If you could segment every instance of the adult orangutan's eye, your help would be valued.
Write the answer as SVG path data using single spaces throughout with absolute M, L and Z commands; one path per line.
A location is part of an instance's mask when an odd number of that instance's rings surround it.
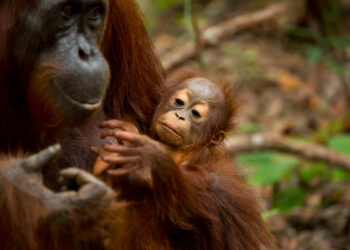
M 91 20 L 95 20 L 100 19 L 98 18 L 102 15 L 103 9 L 102 11 L 102 7 L 97 6 L 93 8 L 92 8 L 88 14 L 88 18 Z
M 67 4 L 69 5 L 65 5 L 62 9 L 62 14 L 64 17 L 68 17 L 69 18 L 75 15 L 77 11 L 76 12 L 76 8 L 71 4 Z

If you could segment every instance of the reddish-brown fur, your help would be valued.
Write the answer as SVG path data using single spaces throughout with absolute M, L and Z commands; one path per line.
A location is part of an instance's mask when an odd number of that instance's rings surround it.
M 102 145 L 103 141 L 99 138 L 100 132 L 97 125 L 102 121 L 114 117 L 122 118 L 127 117 L 145 129 L 149 126 L 154 110 L 163 89 L 163 71 L 158 60 L 154 54 L 152 43 L 140 17 L 136 3 L 132 0 L 110 0 L 109 7 L 110 11 L 101 48 L 110 67 L 112 73 L 108 93 L 105 99 L 103 109 L 87 122 L 67 126 L 65 120 L 60 114 L 52 113 L 49 107 L 52 103 L 42 87 L 31 93 L 24 93 L 29 81 L 34 81 L 33 86 L 43 86 L 48 79 L 59 70 L 60 65 L 54 65 L 45 68 L 44 64 L 50 65 L 49 61 L 38 67 L 40 72 L 19 72 L 10 56 L 11 46 L 14 39 L 22 39 L 11 36 L 14 26 L 24 7 L 36 1 L 34 0 L 5 0 L 0 2 L 0 109 L 3 119 L 0 125 L 0 151 L 4 154 L 22 152 L 31 154 L 53 143 L 59 142 L 62 146 L 62 155 L 44 170 L 44 180 L 46 184 L 53 188 L 59 187 L 56 182 L 58 169 L 74 166 L 90 170 L 96 158 L 88 151 L 91 145 Z M 65 228 L 62 232 L 38 221 L 45 216 L 47 211 L 40 203 L 29 195 L 18 190 L 9 182 L 1 177 L 0 188 L 1 195 L 0 202 L 0 211 L 2 219 L 0 221 L 0 234 L 2 241 L 2 247 L 9 249 L 38 249 L 41 244 L 62 239 L 62 235 L 68 235 L 66 242 L 62 242 L 61 249 L 66 243 L 74 246 L 73 239 L 78 241 L 84 233 Z M 33 92 L 38 103 L 29 103 L 33 105 L 45 105 L 46 113 L 30 114 L 28 107 L 28 101 L 34 102 Z M 40 120 L 32 119 L 38 115 L 53 117 L 51 124 L 41 124 Z M 5 166 L 11 164 L 7 156 L 0 165 Z M 37 234 L 38 226 L 41 228 L 39 238 Z M 90 249 L 97 249 L 95 245 L 91 245 Z M 48 244 L 45 249 L 50 249 Z
M 264 245 L 269 249 L 273 249 L 272 237 L 268 231 L 260 215 L 260 209 L 253 192 L 246 184 L 241 174 L 232 168 L 231 162 L 218 151 L 213 149 L 209 152 L 200 154 L 200 159 L 194 160 L 176 170 L 171 162 L 161 159 L 162 167 L 168 168 L 161 173 L 154 173 L 153 191 L 146 188 L 137 187 L 134 197 L 131 191 L 132 187 L 128 186 L 121 193 L 121 200 L 127 199 L 131 203 L 123 208 L 119 208 L 114 211 L 109 219 L 110 228 L 106 244 L 109 249 L 217 249 L 248 250 L 255 250 Z
M 153 52 L 153 48 L 133 0 L 111 0 L 109 18 L 101 48 L 111 69 L 111 83 L 102 109 L 89 121 L 71 126 L 67 126 L 62 116 L 49 110 L 43 116 L 52 116 L 54 122 L 46 126 L 33 118 L 37 114 L 30 114 L 27 102 L 33 99 L 33 93 L 25 93 L 29 81 L 34 81 L 33 86 L 43 83 L 55 72 L 20 72 L 14 64 L 9 52 L 13 41 L 12 30 L 23 8 L 36 0 L 5 0 L 0 3 L 0 111 L 4 119 L 0 124 L 0 150 L 3 154 L 16 153 L 20 150 L 26 153 L 34 153 L 52 143 L 59 142 L 62 146 L 62 155 L 44 170 L 44 182 L 53 188 L 57 188 L 56 180 L 58 169 L 73 166 L 90 170 L 96 158 L 89 153 L 90 146 L 98 146 L 103 144 L 97 124 L 106 119 L 116 118 L 132 120 L 136 122 L 145 130 L 149 127 L 154 110 L 163 90 L 163 71 Z M 136 190 L 124 185 L 127 200 L 133 201 L 135 197 L 141 195 L 150 202 L 142 203 L 137 202 L 121 213 L 118 209 L 112 218 L 119 227 L 112 227 L 111 236 L 117 231 L 118 235 L 111 237 L 108 245 L 114 248 L 135 249 L 139 248 L 158 249 L 167 248 L 171 246 L 192 249 L 220 249 L 225 246 L 242 250 L 244 245 L 252 249 L 260 243 L 269 243 L 269 237 L 258 212 L 257 204 L 239 174 L 235 173 L 219 151 L 213 149 L 207 162 L 206 154 L 200 153 L 199 165 L 189 165 L 184 169 L 174 168 L 157 176 L 167 178 L 167 183 L 156 179 L 155 197 L 141 188 Z M 45 218 L 49 211 L 41 202 L 15 187 L 11 182 L 1 175 L 0 180 L 0 211 L 1 215 L 0 226 L 1 246 L 5 249 L 76 249 L 76 244 L 80 239 L 88 237 L 89 232 L 96 232 L 89 227 L 67 227 L 64 220 L 51 224 L 56 218 Z M 51 105 L 49 97 L 45 95 L 45 89 L 39 89 L 36 93 L 45 101 L 39 105 Z M 233 244 L 228 243 L 231 239 L 222 238 L 223 230 L 233 230 L 228 234 L 235 236 Z M 11 163 L 10 157 L 4 157 L 1 163 L 0 171 Z M 88 243 L 78 249 L 98 249 L 99 245 Z M 208 188 L 214 187 L 213 191 L 208 192 Z M 227 203 L 227 196 L 233 198 Z M 58 223 L 62 227 L 52 227 Z M 88 215 L 97 211 L 88 211 Z M 57 70 L 60 65 L 54 65 Z
M 0 175 L 0 188 L 1 192 L 0 203 L 0 210 L 3 215 L 0 219 L 0 231 L 2 248 L 7 249 L 14 249 L 14 245 L 21 249 L 34 249 L 37 247 L 35 239 L 35 234 L 33 229 L 37 227 L 37 223 L 42 215 L 46 214 L 44 207 L 39 204 L 35 199 L 24 193 L 19 192 L 4 178 Z M 15 160 L 9 157 L 7 157 L 0 160 L 0 167 L 5 163 L 8 163 Z
M 209 142 L 180 150 L 167 148 L 166 153 L 161 148 L 145 147 L 144 151 L 151 150 L 155 152 L 140 154 L 146 160 L 141 162 L 141 169 L 129 172 L 126 176 L 112 177 L 112 184 L 119 193 L 119 200 L 126 201 L 128 205 L 113 209 L 107 223 L 109 227 L 106 245 L 108 249 L 143 249 L 147 250 L 170 249 L 211 249 L 256 250 L 261 248 L 274 249 L 274 241 L 261 216 L 261 210 L 253 191 L 246 183 L 242 175 L 235 170 L 225 152 L 221 144 L 215 145 Z M 217 84 L 224 94 L 226 109 L 220 112 L 220 117 L 216 117 L 209 123 L 214 124 L 204 137 L 209 139 L 211 134 L 221 131 L 228 132 L 232 127 L 236 109 L 232 87 L 221 79 L 211 77 L 191 71 L 185 70 L 178 73 L 169 80 L 169 88 L 161 102 L 160 106 L 167 101 L 174 90 L 179 90 L 178 85 L 188 79 L 199 77 L 204 77 Z M 152 139 L 146 139 L 140 147 Z M 147 171 L 151 171 L 151 180 Z M 213 113 L 208 115 L 213 119 Z

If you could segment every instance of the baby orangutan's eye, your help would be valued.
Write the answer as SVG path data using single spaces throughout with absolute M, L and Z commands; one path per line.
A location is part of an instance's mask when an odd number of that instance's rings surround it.
M 192 110 L 192 115 L 196 118 L 200 118 L 201 117 L 200 113 L 196 110 Z
M 181 106 L 183 106 L 185 104 L 184 101 L 178 98 L 176 98 L 175 101 L 176 105 Z

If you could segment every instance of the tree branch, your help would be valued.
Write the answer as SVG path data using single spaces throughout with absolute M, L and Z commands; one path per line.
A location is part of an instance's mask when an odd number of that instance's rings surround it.
M 230 137 L 225 142 L 227 148 L 230 154 L 235 154 L 254 151 L 259 150 L 274 150 L 294 154 L 305 159 L 313 161 L 321 161 L 326 163 L 330 165 L 339 167 L 348 172 L 350 172 L 350 157 L 346 156 L 319 144 L 302 141 L 297 140 L 288 138 L 288 137 L 273 133 L 259 133 L 261 134 L 245 135 L 241 135 Z
M 243 15 L 238 17 L 233 18 L 225 22 L 215 26 L 206 29 L 203 33 L 202 39 L 203 47 L 207 47 L 214 46 L 226 38 L 245 30 L 249 29 L 276 19 L 284 15 L 286 11 L 286 6 L 282 3 L 277 4 L 273 4 L 257 12 Z M 195 43 L 192 40 L 180 48 L 173 51 L 164 56 L 162 60 L 162 64 L 166 72 L 168 72 L 180 66 L 189 60 L 194 59 L 197 55 L 197 51 Z

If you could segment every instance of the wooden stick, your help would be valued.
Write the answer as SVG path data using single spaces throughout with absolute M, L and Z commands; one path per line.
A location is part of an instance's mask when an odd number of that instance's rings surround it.
M 346 156 L 319 144 L 292 139 L 275 133 L 257 133 L 259 134 L 231 136 L 225 142 L 227 148 L 230 154 L 237 154 L 246 152 L 250 152 L 262 150 L 274 150 L 294 154 L 305 159 L 313 161 L 322 161 L 332 166 L 336 166 L 350 173 L 350 157 Z
M 225 22 L 207 29 L 203 33 L 203 38 L 202 42 L 204 47 L 214 46 L 226 38 L 245 30 L 249 29 L 276 19 L 284 15 L 286 11 L 286 7 L 284 3 L 280 3 L 276 4 L 273 4 L 257 12 L 243 15 L 231 19 Z M 180 48 L 175 50 L 164 56 L 162 60 L 162 64 L 166 72 L 169 72 L 174 69 L 178 67 L 188 61 L 195 58 L 197 54 L 197 50 L 195 45 L 193 41 L 190 41 Z

